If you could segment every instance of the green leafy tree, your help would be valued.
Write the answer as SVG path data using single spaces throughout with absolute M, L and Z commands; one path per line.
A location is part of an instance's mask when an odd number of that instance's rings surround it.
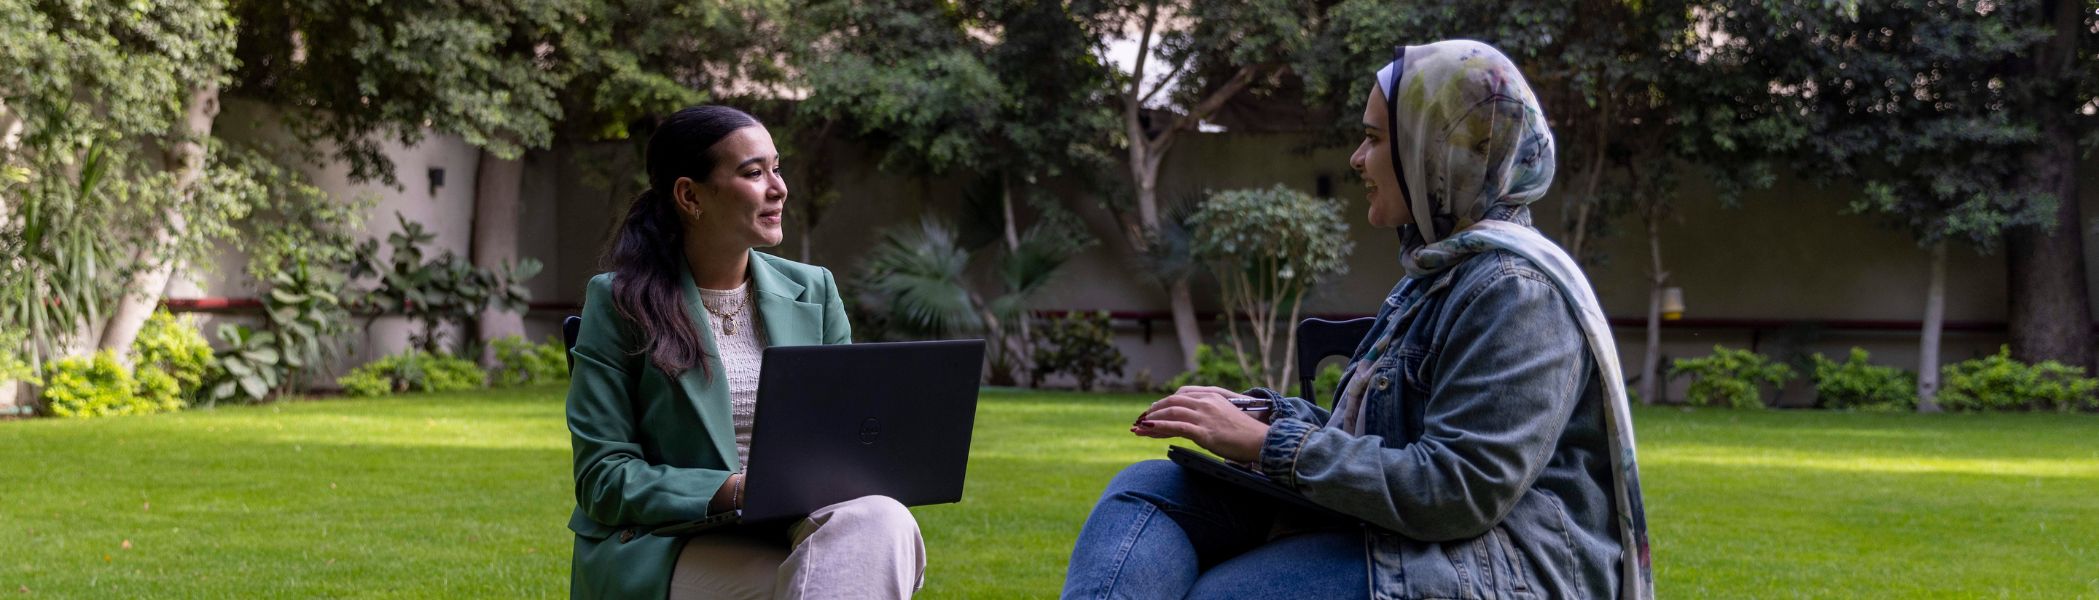
M 794 175 L 803 186 L 794 193 L 801 201 L 803 258 L 826 209 L 840 198 L 824 165 L 835 140 L 850 140 L 875 151 L 879 168 L 890 173 L 921 178 L 982 169 L 996 153 L 986 150 L 1013 95 L 983 58 L 996 42 L 972 34 L 972 29 L 986 24 L 971 5 L 919 0 L 850 1 L 812 0 L 797 3 L 793 37 L 809 40 L 789 53 L 800 74 L 790 80 L 809 92 L 788 111 L 794 146 L 787 149 L 808 166 Z
M 1063 4 L 1002 1 L 964 3 L 811 1 L 802 6 L 800 27 L 816 42 L 793 55 L 803 74 L 793 80 L 811 90 L 791 111 L 799 147 L 788 151 L 822 157 L 832 137 L 851 139 L 876 150 L 883 171 L 924 178 L 968 172 L 977 183 L 964 193 L 964 223 L 952 229 L 959 243 L 997 274 L 998 288 L 1009 292 L 1033 288 L 1087 240 L 1065 212 L 1044 199 L 1052 196 L 1038 183 L 1077 167 L 1106 163 L 1098 144 L 1111 129 L 1109 113 L 1096 99 L 1103 72 L 1093 68 L 1084 28 Z M 978 325 L 1009 342 L 992 351 L 994 380 L 1003 380 L 1009 372 L 1028 373 L 1034 335 L 1025 305 L 983 313 L 993 321 Z M 821 166 L 811 166 L 801 178 L 812 185 L 796 191 L 804 200 L 804 254 L 823 209 L 838 198 Z M 1005 302 L 1020 302 L 1030 294 L 997 294 Z M 1032 225 L 1024 208 L 1033 208 Z
M 57 356 L 81 356 L 98 344 L 122 359 L 180 258 L 206 250 L 242 212 L 234 197 L 219 192 L 209 135 L 220 85 L 231 66 L 233 22 L 223 1 L 177 3 L 0 2 L 0 84 L 0 170 L 0 243 L 8 264 L 0 273 L 0 316 L 31 331 L 22 347 L 5 350 L 27 356 L 37 371 Z
M 1296 327 L 1304 299 L 1320 282 L 1345 273 L 1352 242 L 1338 232 L 1347 231 L 1338 206 L 1330 199 L 1319 199 L 1280 185 L 1268 190 L 1236 190 L 1217 193 L 1204 200 L 1190 219 L 1195 231 L 1194 254 L 1205 261 L 1221 283 L 1225 303 L 1238 318 L 1227 317 L 1226 332 L 1246 377 L 1275 389 L 1284 389 L 1295 376 Z M 1252 338 L 1251 349 L 1238 330 L 1242 319 Z
M 480 150 L 475 177 L 475 217 L 467 259 L 480 268 L 494 270 L 518 261 L 517 221 L 526 154 L 564 137 L 588 141 L 631 138 L 633 125 L 709 97 L 709 91 L 778 79 L 781 68 L 761 41 L 779 38 L 774 15 L 784 14 L 785 2 L 693 3 L 652 0 L 608 0 L 502 3 L 413 3 L 349 0 L 240 3 L 242 67 L 235 92 L 279 106 L 285 127 L 311 146 L 335 148 L 334 158 L 349 164 L 352 179 L 397 182 L 393 165 L 380 150 L 383 139 L 413 145 L 429 130 L 457 135 Z M 518 313 L 491 310 L 475 317 L 481 340 L 522 333 Z
M 2089 44 L 2091 15 L 2060 14 L 2071 3 L 2017 2 L 1994 5 L 1919 1 L 1844 4 L 1846 10 L 1828 11 L 1812 3 L 1728 3 L 1708 14 L 1707 25 L 1736 42 L 1709 44 L 1711 79 L 1738 82 L 1713 98 L 1773 125 L 1744 136 L 1740 157 L 1782 167 L 1819 182 L 1858 185 L 1864 192 L 1841 210 L 1873 216 L 1912 235 L 1931 254 L 1917 393 L 1919 410 L 1936 410 L 1940 332 L 1944 311 L 1945 262 L 1949 244 L 1987 252 L 2009 249 L 2014 354 L 2023 358 L 2046 357 L 2084 365 L 2089 321 L 2082 272 L 2074 182 L 2068 181 L 2078 157 L 2066 150 L 2085 118 L 2071 116 L 2078 105 L 2063 45 Z M 2084 29 L 2065 33 L 2065 17 Z M 2057 235 L 2065 218 L 2073 227 Z
M 601 2 L 456 3 L 366 2 L 351 0 L 302 0 L 291 2 L 241 2 L 239 94 L 268 102 L 281 111 L 283 125 L 308 146 L 334 148 L 333 157 L 349 165 L 351 178 L 397 183 L 394 166 L 381 150 L 386 139 L 413 145 L 430 130 L 456 135 L 481 150 L 475 175 L 475 217 L 470 256 L 493 265 L 516 260 L 516 211 L 525 150 L 549 146 L 564 112 L 560 88 L 582 67 L 570 37 L 586 37 L 604 22 Z M 489 325 L 507 334 L 521 332 L 522 322 L 504 312 Z
M 794 14 L 786 0 L 748 0 L 736 2 L 681 2 L 666 0 L 595 0 L 566 3 L 557 23 L 516 28 L 520 39 L 530 39 L 535 63 L 546 73 L 558 75 L 551 88 L 559 104 L 558 120 L 552 124 L 552 139 L 578 142 L 631 141 L 637 158 L 654 119 L 689 105 L 716 99 L 750 107 L 764 98 L 789 94 L 781 85 L 788 72 L 784 49 L 790 46 L 782 19 Z M 521 261 L 517 229 L 526 163 L 541 146 L 527 146 L 525 152 L 506 153 L 484 145 L 475 177 L 475 216 L 469 258 L 475 267 L 495 271 Z M 474 317 L 477 338 L 483 343 L 523 333 L 522 312 L 489 308 Z M 486 353 L 481 357 L 484 367 L 497 368 L 501 357 Z M 596 169 L 632 163 L 606 161 L 584 167 Z
M 1167 0 L 1073 1 L 1067 8 L 1083 27 L 1095 60 L 1086 67 L 1105 71 L 1105 95 L 1118 110 L 1122 129 L 1110 144 L 1124 151 L 1133 196 L 1112 198 L 1106 205 L 1124 234 L 1123 246 L 1148 266 L 1167 295 L 1185 370 L 1196 370 L 1201 336 L 1189 280 L 1195 269 L 1183 253 L 1188 247 L 1171 216 L 1175 210 L 1158 196 L 1159 170 L 1175 145 L 1240 95 L 1269 93 L 1291 74 L 1293 60 L 1309 50 L 1320 29 L 1326 3 L 1285 1 L 1241 2 L 1184 2 Z M 1110 46 L 1121 39 L 1136 42 L 1136 53 L 1128 65 L 1116 67 Z

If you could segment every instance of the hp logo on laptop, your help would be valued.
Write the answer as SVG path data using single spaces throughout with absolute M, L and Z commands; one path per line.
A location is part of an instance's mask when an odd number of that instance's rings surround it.
M 880 434 L 879 421 L 874 418 L 869 418 L 862 422 L 860 429 L 860 438 L 863 445 L 871 445 L 876 442 Z

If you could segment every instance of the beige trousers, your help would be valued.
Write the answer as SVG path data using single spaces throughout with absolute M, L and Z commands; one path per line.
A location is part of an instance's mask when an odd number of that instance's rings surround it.
M 785 540 L 763 533 L 725 532 L 691 537 L 678 557 L 670 584 L 670 600 L 702 599 L 832 598 L 907 599 L 923 585 L 926 554 L 916 521 L 906 507 L 885 496 L 867 496 L 824 507 L 790 527 Z

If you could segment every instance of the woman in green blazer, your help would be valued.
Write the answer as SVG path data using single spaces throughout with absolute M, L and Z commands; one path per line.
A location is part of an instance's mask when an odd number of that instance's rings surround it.
M 850 343 L 850 329 L 830 271 L 753 251 L 779 244 L 786 189 L 773 141 L 761 122 L 741 111 L 716 105 L 679 110 L 649 140 L 646 160 L 651 187 L 635 199 L 607 256 L 613 271 L 593 277 L 587 289 L 566 413 L 573 446 L 576 507 L 568 524 L 576 535 L 572 579 L 572 598 L 626 598 L 907 597 L 922 584 L 925 556 L 915 520 L 904 507 L 889 498 L 870 496 L 827 507 L 790 526 L 764 531 L 736 530 L 676 538 L 647 535 L 652 528 L 739 508 L 762 347 Z

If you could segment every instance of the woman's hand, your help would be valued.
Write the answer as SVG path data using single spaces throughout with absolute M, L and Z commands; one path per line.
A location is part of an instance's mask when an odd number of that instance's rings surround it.
M 1188 386 L 1181 388 L 1174 394 L 1152 404 L 1146 412 L 1139 416 L 1131 431 L 1137 435 L 1156 438 L 1182 437 L 1223 458 L 1243 463 L 1251 463 L 1257 461 L 1270 426 L 1236 407 L 1229 399 L 1239 395 L 1221 388 Z

